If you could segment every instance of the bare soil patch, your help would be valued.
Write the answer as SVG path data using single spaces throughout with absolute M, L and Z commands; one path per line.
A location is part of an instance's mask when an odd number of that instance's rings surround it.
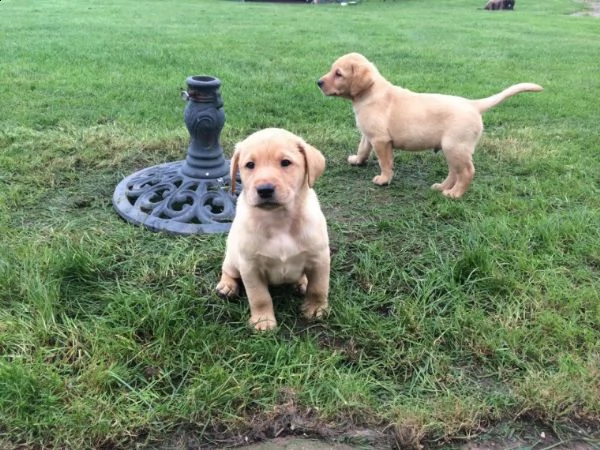
M 215 429 L 200 435 L 189 430 L 183 430 L 159 448 L 174 450 L 190 450 L 240 448 L 247 450 L 322 450 L 327 448 L 335 450 L 355 450 L 359 449 L 388 450 L 426 450 L 430 449 L 447 450 L 515 450 L 519 449 L 540 450 L 600 450 L 600 425 L 595 423 L 562 425 L 559 430 L 533 420 L 524 420 L 499 423 L 461 437 L 452 437 L 433 439 L 419 427 L 408 424 L 398 426 L 376 427 L 371 428 L 354 426 L 350 423 L 343 427 L 332 427 L 325 423 L 319 422 L 311 411 L 301 411 L 292 404 L 287 404 L 270 416 L 259 418 L 244 429 L 235 430 Z

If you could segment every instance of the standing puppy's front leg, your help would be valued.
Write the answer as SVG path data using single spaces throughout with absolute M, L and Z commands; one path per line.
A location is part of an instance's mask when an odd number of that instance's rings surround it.
M 254 271 L 251 270 L 246 273 L 242 273 L 242 278 L 248 299 L 251 313 L 249 321 L 250 325 L 259 331 L 269 330 L 275 328 L 277 324 L 275 317 L 271 296 L 268 289 L 268 282 Z
M 394 164 L 392 143 L 388 141 L 373 141 L 373 148 L 378 158 L 381 171 L 380 175 L 374 177 L 372 181 L 378 185 L 385 185 L 391 182 L 393 175 L 393 166 Z
M 305 300 L 301 307 L 302 313 L 307 319 L 320 318 L 328 313 L 328 295 L 330 272 L 330 259 L 328 248 L 317 264 L 306 272 L 307 279 L 308 281 Z
M 364 134 L 362 134 L 358 149 L 356 155 L 352 155 L 348 157 L 349 164 L 354 165 L 364 165 L 367 161 L 372 149 L 371 144 L 367 138 Z

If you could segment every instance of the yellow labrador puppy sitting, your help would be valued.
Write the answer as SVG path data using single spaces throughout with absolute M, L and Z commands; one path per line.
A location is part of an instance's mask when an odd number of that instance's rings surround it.
M 237 144 L 231 163 L 231 176 L 234 181 L 239 168 L 243 189 L 237 201 L 237 209 L 227 241 L 226 253 L 222 268 L 222 276 L 216 288 L 218 293 L 225 296 L 233 296 L 239 292 L 239 279 L 243 283 L 250 306 L 250 323 L 256 330 L 269 330 L 277 325 L 268 285 L 295 283 L 300 293 L 307 295 L 301 309 L 306 318 L 319 318 L 327 312 L 330 269 L 330 256 L 327 225 L 315 192 L 312 187 L 325 170 L 325 158 L 319 151 L 294 134 L 283 129 L 269 128 L 256 132 Z
M 374 65 L 361 54 L 351 53 L 341 57 L 333 63 L 330 71 L 316 82 L 325 95 L 351 99 L 357 125 L 362 135 L 357 154 L 349 157 L 348 162 L 353 165 L 364 165 L 373 149 L 378 157 L 381 173 L 373 178 L 373 182 L 378 185 L 390 184 L 393 174 L 393 148 L 410 151 L 417 151 L 429 149 L 442 150 L 449 166 L 448 177 L 441 183 L 432 184 L 432 189 L 440 191 L 447 197 L 458 198 L 462 196 L 472 181 L 475 171 L 471 157 L 483 131 L 482 114 L 511 96 L 526 91 L 536 92 L 544 90 L 541 86 L 531 83 L 516 84 L 495 95 L 482 99 L 472 100 L 456 96 L 431 93 L 417 93 L 393 85 L 382 76 Z

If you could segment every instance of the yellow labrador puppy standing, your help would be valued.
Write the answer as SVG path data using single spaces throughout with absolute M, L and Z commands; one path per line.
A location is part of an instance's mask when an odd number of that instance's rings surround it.
M 319 318 L 327 312 L 330 269 L 330 256 L 327 225 L 315 192 L 312 187 L 325 170 L 325 158 L 319 151 L 291 132 L 282 129 L 270 128 L 256 132 L 237 144 L 231 163 L 231 176 L 234 181 L 239 168 L 243 189 L 237 201 L 237 209 L 227 241 L 226 253 L 222 268 L 222 276 L 216 288 L 217 292 L 225 296 L 234 296 L 240 291 L 238 283 L 241 279 L 247 294 L 250 307 L 250 323 L 256 330 L 268 330 L 277 326 L 268 285 L 295 283 L 301 293 L 307 295 L 301 309 L 306 318 Z
M 516 84 L 495 95 L 482 99 L 472 100 L 456 96 L 431 93 L 417 93 L 393 85 L 380 74 L 377 68 L 362 55 L 357 53 L 351 53 L 341 57 L 333 63 L 330 71 L 316 82 L 325 95 L 351 99 L 358 127 L 362 135 L 357 154 L 349 157 L 348 162 L 353 165 L 365 164 L 373 148 L 378 158 L 382 174 L 373 177 L 373 182 L 378 185 L 390 184 L 393 174 L 393 148 L 410 151 L 417 151 L 429 149 L 442 150 L 449 166 L 449 174 L 443 182 L 432 185 L 432 189 L 440 191 L 447 197 L 458 198 L 462 196 L 472 181 L 475 172 L 472 160 L 474 150 L 483 132 L 482 114 L 511 96 L 526 91 L 536 92 L 544 90 L 541 86 L 531 83 Z

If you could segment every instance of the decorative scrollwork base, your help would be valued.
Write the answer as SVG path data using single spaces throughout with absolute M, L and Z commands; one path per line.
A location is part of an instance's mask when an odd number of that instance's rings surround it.
M 213 76 L 199 75 L 187 77 L 186 81 L 188 89 L 181 94 L 187 103 L 184 112 L 184 121 L 190 135 L 190 142 L 185 160 L 150 167 L 128 176 L 119 183 L 113 195 L 113 204 L 119 215 L 131 223 L 144 226 L 154 231 L 163 231 L 179 234 L 212 233 L 228 232 L 234 217 L 237 197 L 241 189 L 241 180 L 237 180 L 237 192 L 231 193 L 230 161 L 226 159 L 219 143 L 219 136 L 225 122 L 225 116 L 220 91 L 221 81 Z
M 181 170 L 186 161 L 176 161 L 147 168 L 126 177 L 116 187 L 113 197 L 113 204 L 118 214 L 126 220 L 137 225 L 142 225 L 154 231 L 164 231 L 176 234 L 218 233 L 225 233 L 229 231 L 234 216 L 238 191 L 234 194 L 230 193 L 231 180 L 229 175 L 214 179 L 200 179 L 187 176 Z

